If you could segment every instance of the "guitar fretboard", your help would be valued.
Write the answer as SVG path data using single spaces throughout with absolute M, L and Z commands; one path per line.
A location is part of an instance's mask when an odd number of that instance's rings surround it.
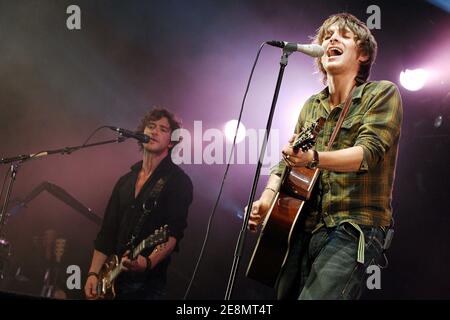
M 168 227 L 167 225 L 155 231 L 155 233 L 147 238 L 141 241 L 138 246 L 133 249 L 130 258 L 132 260 L 136 259 L 137 257 L 145 248 L 154 246 L 164 242 L 168 240 Z M 106 278 L 109 283 L 113 283 L 115 279 L 122 271 L 122 263 L 120 262 L 116 267 L 111 270 Z
M 148 243 L 152 243 L 152 240 L 148 239 L 144 239 L 146 240 L 141 241 L 139 245 L 135 248 L 134 249 L 131 256 L 131 260 L 133 260 L 145 249 L 147 245 L 151 245 Z M 120 263 L 119 266 L 113 269 L 110 274 L 110 281 L 114 280 L 122 271 L 122 263 Z
M 136 257 L 143 251 L 146 246 L 146 240 L 144 240 L 133 250 L 132 259 L 132 260 L 136 259 Z

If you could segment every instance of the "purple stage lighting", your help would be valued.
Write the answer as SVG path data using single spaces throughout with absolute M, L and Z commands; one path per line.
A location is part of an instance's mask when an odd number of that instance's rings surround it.
M 428 71 L 424 69 L 416 69 L 412 70 L 406 69 L 407 70 L 401 72 L 400 75 L 400 82 L 404 88 L 410 91 L 416 91 L 422 89 L 426 83 L 430 75 Z
M 237 120 L 229 120 L 225 125 L 225 130 L 224 128 L 225 135 L 227 140 L 232 143 L 233 142 L 236 129 L 238 122 Z M 246 129 L 242 122 L 241 122 L 239 126 L 238 133 L 236 139 L 236 143 L 238 143 L 242 141 L 245 137 L 246 133 Z

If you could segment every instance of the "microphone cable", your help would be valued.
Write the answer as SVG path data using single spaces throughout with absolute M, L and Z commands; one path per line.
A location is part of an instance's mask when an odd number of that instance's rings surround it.
M 247 84 L 243 98 L 240 111 L 239 113 L 238 122 L 235 133 L 230 154 L 227 163 L 220 187 L 219 193 L 216 200 L 213 210 L 209 218 L 206 232 L 199 255 L 190 281 L 184 296 L 182 300 L 186 300 L 190 292 L 192 285 L 197 274 L 200 263 L 203 258 L 205 248 L 208 240 L 211 227 L 213 219 L 215 215 L 222 193 L 225 181 L 228 173 L 236 142 L 237 135 L 243 112 L 246 99 L 250 85 L 252 77 L 262 49 L 268 42 L 263 42 L 260 46 L 257 52 L 251 71 Z

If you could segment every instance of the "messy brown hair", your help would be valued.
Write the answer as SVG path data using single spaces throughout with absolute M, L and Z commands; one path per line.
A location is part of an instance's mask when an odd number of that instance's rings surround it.
M 166 109 L 161 107 L 154 107 L 149 111 L 147 112 L 141 120 L 136 130 L 138 132 L 143 133 L 145 129 L 151 122 L 159 120 L 164 117 L 168 120 L 171 132 L 171 134 L 177 129 L 181 128 L 182 123 L 173 113 Z M 171 140 L 173 145 L 170 149 L 171 149 L 182 140 L 180 138 L 175 141 Z M 143 149 L 142 143 L 138 142 L 139 147 L 142 152 Z
M 338 23 L 339 31 L 342 32 L 347 28 L 355 34 L 354 40 L 358 48 L 360 53 L 368 56 L 368 60 L 360 63 L 359 71 L 355 79 L 357 83 L 364 83 L 369 77 L 372 65 L 375 61 L 377 53 L 377 43 L 371 32 L 366 25 L 353 15 L 348 13 L 340 13 L 331 16 L 323 22 L 322 26 L 317 31 L 313 39 L 313 43 L 321 45 L 331 25 Z M 326 84 L 327 78 L 326 72 L 321 62 L 321 58 L 320 57 L 316 59 L 316 65 L 323 75 L 323 83 Z

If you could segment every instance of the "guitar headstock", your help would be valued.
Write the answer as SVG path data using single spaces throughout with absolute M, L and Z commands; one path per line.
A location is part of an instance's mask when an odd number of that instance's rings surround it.
M 65 251 L 66 241 L 66 239 L 61 238 L 57 238 L 55 242 L 55 256 L 56 262 L 60 263 L 61 261 L 61 259 Z
M 314 123 L 307 127 L 303 127 L 301 131 L 298 135 L 293 143 L 293 150 L 299 150 L 305 152 L 310 149 L 315 145 L 316 139 L 318 135 L 322 129 L 325 121 L 325 119 L 321 117 Z
M 160 228 L 155 230 L 153 234 L 148 237 L 144 240 L 145 246 L 147 248 L 156 246 L 164 243 L 168 241 L 169 237 L 169 230 L 168 225 L 164 225 L 164 226 Z

